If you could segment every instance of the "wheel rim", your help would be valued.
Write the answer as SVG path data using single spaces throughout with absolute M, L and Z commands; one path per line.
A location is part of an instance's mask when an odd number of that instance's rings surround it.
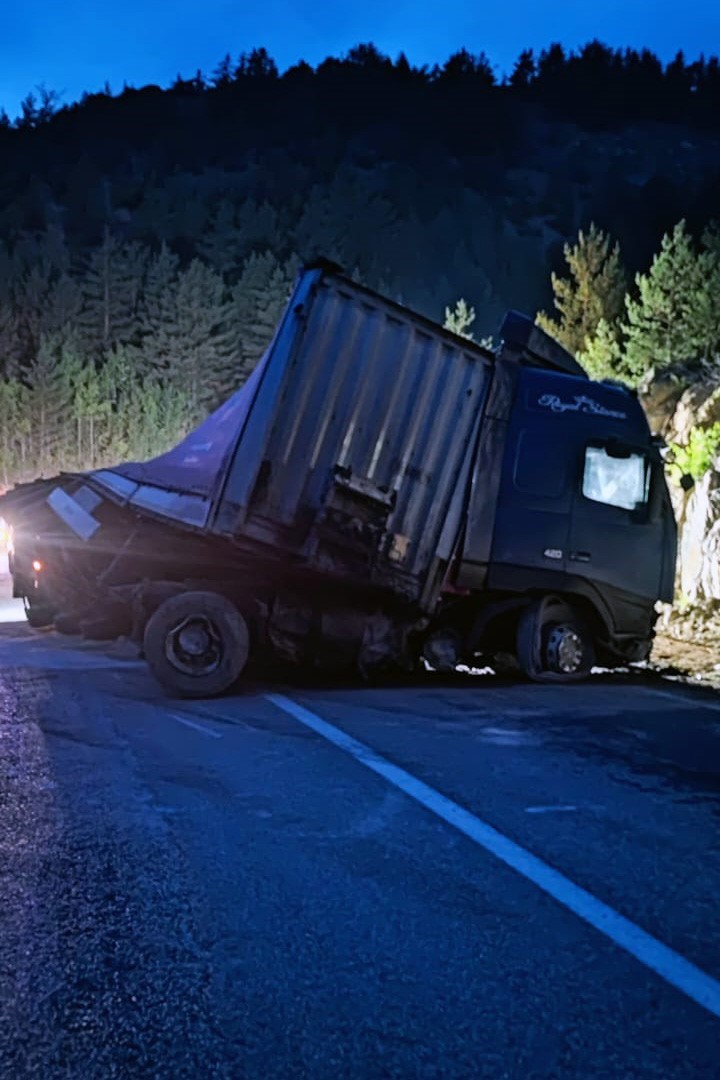
M 551 671 L 562 674 L 575 674 L 582 668 L 584 653 L 583 641 L 575 628 L 563 625 L 552 627 L 548 635 L 546 648 L 547 666 Z
M 176 625 L 167 635 L 165 646 L 165 653 L 168 661 L 178 672 L 197 677 L 206 676 L 216 671 L 222 660 L 223 653 L 221 637 L 214 623 L 205 616 L 189 616 Z

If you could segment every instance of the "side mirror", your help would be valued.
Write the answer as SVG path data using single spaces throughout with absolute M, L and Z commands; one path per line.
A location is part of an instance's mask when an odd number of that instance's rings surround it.
M 679 481 L 680 485 L 684 491 L 690 491 L 695 485 L 695 478 L 690 474 L 686 473 L 681 476 Z

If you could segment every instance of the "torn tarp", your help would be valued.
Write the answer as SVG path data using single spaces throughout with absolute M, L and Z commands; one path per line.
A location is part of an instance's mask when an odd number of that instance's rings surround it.
M 92 474 L 94 480 L 122 501 L 197 526 L 206 524 L 213 496 L 222 480 L 229 461 L 240 437 L 268 361 L 267 352 L 245 384 L 173 449 L 149 461 L 123 463 L 110 469 L 100 470 Z

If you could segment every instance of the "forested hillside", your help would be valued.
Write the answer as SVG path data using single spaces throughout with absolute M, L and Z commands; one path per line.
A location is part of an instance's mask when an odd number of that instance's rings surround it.
M 437 319 L 462 296 L 476 309 L 475 335 L 491 334 L 508 305 L 531 312 L 551 305 L 550 271 L 562 266 L 563 246 L 592 222 L 620 244 L 627 281 L 647 269 L 663 238 L 682 218 L 698 241 L 720 212 L 720 66 L 716 59 L 662 65 L 650 52 L 611 51 L 595 41 L 574 55 L 555 45 L 537 57 L 525 51 L 509 78 L 499 83 L 488 58 L 461 52 L 436 69 L 415 69 L 402 57 L 392 62 L 367 45 L 313 68 L 301 63 L 281 75 L 264 49 L 225 59 L 213 73 L 159 87 L 95 94 L 62 109 L 49 90 L 28 95 L 18 122 L 0 119 L 0 486 L 43 471 L 88 466 L 123 456 L 145 457 L 163 448 L 246 376 L 268 340 L 299 262 L 323 253 L 365 281 Z

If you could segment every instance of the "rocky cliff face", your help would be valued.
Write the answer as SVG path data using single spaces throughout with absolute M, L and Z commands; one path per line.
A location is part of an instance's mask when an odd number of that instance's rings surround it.
M 718 447 L 690 490 L 684 490 L 677 481 L 670 484 L 679 530 L 677 601 L 673 612 L 667 611 L 661 624 L 668 633 L 678 638 L 716 649 L 720 657 L 720 447 Z M 720 366 L 706 368 L 701 375 L 686 372 L 664 373 L 658 376 L 650 375 L 641 389 L 641 398 L 653 431 L 663 435 L 668 443 L 684 448 L 690 444 L 693 431 L 704 431 L 720 421 Z

